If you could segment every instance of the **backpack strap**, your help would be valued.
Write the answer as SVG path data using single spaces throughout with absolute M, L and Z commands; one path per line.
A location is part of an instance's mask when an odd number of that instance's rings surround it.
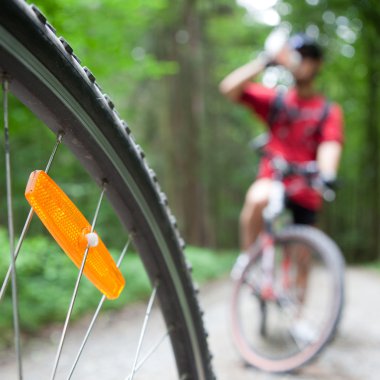
M 284 108 L 284 103 L 285 93 L 282 91 L 278 91 L 270 108 L 268 116 L 267 121 L 271 128 L 279 116 L 281 110 Z M 322 112 L 315 131 L 316 135 L 321 135 L 323 131 L 324 124 L 329 114 L 331 107 L 331 101 L 326 100 L 323 105 Z
M 320 118 L 320 119 L 318 122 L 315 132 L 317 135 L 321 135 L 322 134 L 324 125 L 327 118 L 329 114 L 331 108 L 331 104 L 327 99 L 324 103 Z
M 280 110 L 284 107 L 284 99 L 285 95 L 283 91 L 278 91 L 274 99 L 270 108 L 267 120 L 269 126 L 272 127 L 274 123 L 279 115 Z

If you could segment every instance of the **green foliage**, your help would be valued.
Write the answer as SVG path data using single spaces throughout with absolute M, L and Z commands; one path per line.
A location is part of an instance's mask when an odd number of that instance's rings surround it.
M 78 270 L 52 239 L 40 236 L 27 239 L 24 243 L 17 262 L 17 274 L 21 327 L 24 333 L 32 334 L 36 332 L 45 324 L 64 321 L 77 276 Z M 149 298 L 151 287 L 139 257 L 134 252 L 128 252 L 120 268 L 127 282 L 125 288 L 117 300 L 109 300 L 104 303 L 103 310 L 119 309 L 131 303 Z M 202 282 L 219 277 L 227 272 L 231 267 L 235 255 L 230 253 L 223 253 L 198 248 L 188 247 L 186 253 L 193 266 L 194 277 L 196 281 Z M 87 313 L 92 313 L 96 308 L 101 297 L 101 293 L 84 277 L 81 283 L 72 316 L 74 320 Z M 0 344 L 9 344 L 12 338 L 12 304 L 9 285 L 5 298 L 2 302 L 0 317 Z M 7 270 L 9 261 L 6 255 L 9 249 L 7 233 L 4 229 L 0 229 L 0 244 L 3 254 L 0 264 L 0 276 L 3 277 Z M 112 251 L 113 257 L 117 259 L 117 253 Z
M 77 276 L 78 270 L 65 254 L 59 248 L 51 238 L 39 236 L 27 239 L 24 243 L 17 264 L 18 291 L 20 303 L 20 316 L 22 329 L 26 332 L 33 333 L 44 324 L 63 320 L 66 314 L 70 299 Z M 126 279 L 126 288 L 116 301 L 107 301 L 104 306 L 105 309 L 119 308 L 128 303 L 144 298 L 149 293 L 150 285 L 139 258 L 131 252 L 125 259 L 121 269 Z M 84 277 L 81 281 L 81 285 L 73 313 L 74 319 L 96 308 L 101 296 L 100 292 Z M 4 332 L 8 331 L 12 324 L 12 313 L 10 287 L 2 306 L 2 312 L 0 316 L 0 336 L 4 336 Z M 0 243 L 3 249 L 3 258 L 0 263 L 0 270 L 2 278 L 7 269 L 9 261 L 4 254 L 8 251 L 8 239 L 5 231 L 0 228 Z
M 111 95 L 120 114 L 128 121 L 137 140 L 143 146 L 151 165 L 158 174 L 162 188 L 168 193 L 171 206 L 177 216 L 185 238 L 191 244 L 224 247 L 238 247 L 238 219 L 245 192 L 255 176 L 257 161 L 247 147 L 247 142 L 264 128 L 249 112 L 225 100 L 218 92 L 218 83 L 228 72 L 256 56 L 272 27 L 261 23 L 233 1 L 194 1 L 142 0 L 134 1 L 112 0 L 93 1 L 39 0 L 37 4 L 57 30 L 57 34 L 65 37 L 84 64 L 91 69 L 104 90 Z M 340 174 L 343 183 L 335 203 L 326 207 L 321 224 L 339 242 L 350 261 L 367 260 L 380 256 L 380 235 L 376 229 L 379 223 L 380 203 L 377 199 L 380 185 L 380 150 L 375 143 L 380 140 L 379 108 L 369 104 L 377 101 L 380 56 L 378 44 L 380 17 L 379 3 L 374 0 L 360 1 L 320 0 L 309 1 L 279 0 L 275 7 L 282 19 L 296 31 L 308 30 L 316 34 L 325 47 L 327 58 L 318 84 L 331 100 L 342 105 L 345 116 L 346 139 Z M 17 154 L 13 156 L 16 226 L 20 229 L 27 209 L 22 194 L 30 171 L 44 166 L 50 152 L 45 148 L 55 140 L 32 115 L 12 99 L 11 123 Z M 76 165 L 70 153 L 63 149 L 53 170 L 68 193 L 74 197 L 86 215 L 90 215 L 97 193 L 84 179 L 85 175 Z M 104 226 L 118 229 L 108 205 L 104 211 Z M 0 212 L 0 226 L 6 223 L 6 212 Z M 123 244 L 121 239 L 112 243 L 115 247 Z M 3 196 L 0 207 L 5 210 Z M 0 186 L 4 189 L 4 181 L 1 177 Z M 31 229 L 40 231 L 34 224 Z M 108 238 L 107 227 L 103 233 Z
M 210 280 L 218 278 L 229 272 L 232 267 L 237 255 L 237 253 L 233 251 L 219 251 L 197 247 L 189 246 L 191 247 L 186 248 L 186 256 L 192 265 L 193 267 L 193 278 L 196 282 L 203 283 Z
M 164 75 L 170 75 L 176 72 L 178 68 L 175 62 L 159 60 L 152 54 L 150 47 L 151 40 L 146 35 L 155 23 L 162 22 L 160 15 L 170 8 L 170 3 L 166 0 L 160 0 L 148 1 L 144 0 L 134 1 L 112 0 L 104 1 L 80 1 L 51 0 L 36 2 L 60 34 L 62 33 L 72 46 L 75 52 L 82 59 L 82 64 L 90 67 L 95 74 L 98 81 L 108 91 L 112 90 L 112 97 L 118 105 L 118 110 L 123 114 L 131 111 L 126 108 L 130 98 L 134 96 L 143 81 L 150 79 L 156 80 Z
M 368 267 L 377 271 L 380 272 L 380 261 L 375 261 L 377 262 L 374 262 L 367 264 Z

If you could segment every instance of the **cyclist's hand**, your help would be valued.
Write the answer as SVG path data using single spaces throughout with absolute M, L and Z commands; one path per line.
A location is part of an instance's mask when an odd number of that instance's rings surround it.
M 293 72 L 299 67 L 302 58 L 298 52 L 290 48 L 286 43 L 283 47 L 273 59 L 275 63 L 284 67 L 290 71 Z
M 328 176 L 321 173 L 319 176 L 320 181 L 322 185 L 321 188 L 321 193 L 325 201 L 331 202 L 334 201 L 336 196 L 337 180 L 335 174 L 334 176 L 330 175 Z
M 268 60 L 267 66 L 276 65 L 280 65 L 293 72 L 298 68 L 301 62 L 301 55 L 296 51 L 291 48 L 287 42 L 289 37 L 289 31 L 284 28 L 278 28 L 270 33 L 265 42 L 265 46 L 264 50 Z
M 337 179 L 335 175 L 325 175 L 321 174 L 320 177 L 324 186 L 329 189 L 334 190 L 338 189 L 337 188 Z

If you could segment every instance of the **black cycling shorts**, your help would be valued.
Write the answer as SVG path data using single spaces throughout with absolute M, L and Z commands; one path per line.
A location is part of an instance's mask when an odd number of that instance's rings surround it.
M 287 200 L 286 205 L 287 208 L 291 211 L 293 218 L 293 223 L 296 224 L 313 225 L 316 223 L 317 217 L 317 212 L 313 210 L 303 207 L 296 203 L 289 200 Z

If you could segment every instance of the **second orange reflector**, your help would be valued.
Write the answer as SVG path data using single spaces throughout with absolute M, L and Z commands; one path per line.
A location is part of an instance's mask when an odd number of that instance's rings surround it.
M 53 237 L 63 250 L 75 264 L 79 268 L 80 268 L 88 242 L 86 236 L 91 230 L 91 225 L 70 199 L 48 175 L 43 171 L 34 171 L 30 176 L 25 193 L 26 198 L 37 215 Z M 84 269 L 84 274 L 107 298 L 114 299 L 119 296 L 125 284 L 124 278 L 101 239 L 99 238 L 96 246 L 90 248 Z

